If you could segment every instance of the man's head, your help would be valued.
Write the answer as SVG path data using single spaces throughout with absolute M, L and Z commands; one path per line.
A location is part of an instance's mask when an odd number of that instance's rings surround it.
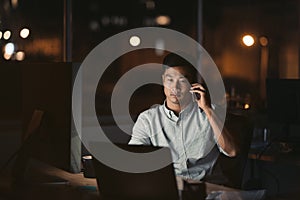
M 192 64 L 185 59 L 178 55 L 174 53 L 170 53 L 163 59 L 163 74 L 162 76 L 164 88 L 164 92 L 166 96 L 167 105 L 170 107 L 179 105 L 182 108 L 186 106 L 192 99 L 192 96 L 190 92 L 191 84 L 197 82 L 197 71 Z
M 195 67 L 188 61 L 184 58 L 175 53 L 170 53 L 166 55 L 163 61 L 163 72 L 164 72 L 168 69 L 174 67 L 180 67 L 184 69 L 186 76 L 186 77 L 190 83 L 198 82 L 197 81 L 197 73 L 198 73 Z M 185 55 L 186 58 L 188 55 Z M 191 56 L 189 56 L 192 60 Z

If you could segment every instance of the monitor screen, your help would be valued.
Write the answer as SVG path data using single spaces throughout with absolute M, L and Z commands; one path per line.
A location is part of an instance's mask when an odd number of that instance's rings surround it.
M 300 124 L 300 79 L 266 79 L 267 108 L 267 112 L 268 118 L 270 122 L 286 124 L 287 125 Z

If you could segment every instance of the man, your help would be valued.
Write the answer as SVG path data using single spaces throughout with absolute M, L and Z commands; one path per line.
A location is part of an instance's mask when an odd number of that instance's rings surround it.
M 221 152 L 228 156 L 232 157 L 236 155 L 236 149 L 231 135 L 224 129 L 222 129 L 220 121 L 215 113 L 216 105 L 211 105 L 208 92 L 204 86 L 197 82 L 197 70 L 186 60 L 174 53 L 170 53 L 163 59 L 163 72 L 162 79 L 164 88 L 165 100 L 162 105 L 154 106 L 140 114 L 133 128 L 132 137 L 128 144 L 140 144 L 158 146 L 168 146 L 171 150 L 176 175 L 187 179 L 202 180 L 206 175 L 210 173 L 220 153 Z

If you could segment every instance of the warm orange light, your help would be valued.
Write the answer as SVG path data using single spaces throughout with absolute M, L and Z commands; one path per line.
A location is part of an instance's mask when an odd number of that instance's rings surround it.
M 263 36 L 259 38 L 259 41 L 262 46 L 267 46 L 268 44 L 268 39 L 264 36 Z
M 14 9 L 16 9 L 18 6 L 18 0 L 11 0 L 11 4 Z
M 246 110 L 250 108 L 250 105 L 246 103 L 245 105 L 244 103 L 244 109 Z
M 3 57 L 5 58 L 3 59 L 9 60 L 12 56 L 12 54 L 8 54 L 4 52 Z
M 169 16 L 161 15 L 157 17 L 156 18 L 156 23 L 159 25 L 169 25 L 171 21 L 171 18 Z
M 248 46 L 249 47 L 253 45 L 255 41 L 253 37 L 254 36 L 248 35 L 244 35 L 246 36 L 243 36 L 242 40 L 244 45 Z
M 21 51 L 18 51 L 15 56 L 16 60 L 21 61 L 23 61 L 25 57 L 25 52 Z

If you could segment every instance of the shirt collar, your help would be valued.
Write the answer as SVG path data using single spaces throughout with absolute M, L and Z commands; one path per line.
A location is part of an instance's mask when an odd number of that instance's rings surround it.
M 163 105 L 164 109 L 164 110 L 166 114 L 169 118 L 174 120 L 177 121 L 178 119 L 178 118 L 174 112 L 175 111 L 168 109 L 170 108 L 167 108 L 166 104 L 166 100 L 165 100 Z M 194 105 L 198 105 L 194 102 L 191 102 L 188 106 L 179 113 L 179 116 L 185 115 L 189 113 L 191 113 L 192 109 L 196 106 Z

